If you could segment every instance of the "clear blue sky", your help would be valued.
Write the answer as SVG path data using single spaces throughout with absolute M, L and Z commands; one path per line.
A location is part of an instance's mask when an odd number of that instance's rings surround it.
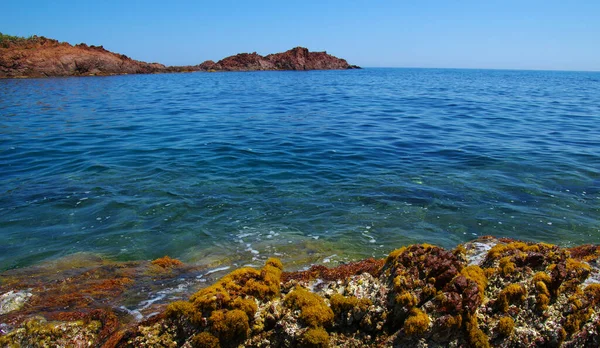
M 82 42 L 103 46 L 112 51 L 125 54 L 135 59 L 172 65 L 198 64 L 207 59 L 217 60 L 239 52 L 256 52 L 263 54 L 284 51 L 296 46 L 304 46 L 315 51 L 325 50 L 354 64 L 370 67 L 429 67 L 576 70 L 600 70 L 600 0 L 476 0 L 461 0 L 319 1 L 228 1 L 126 1 L 73 1 L 5 0 L 0 8 L 0 32 L 18 36 L 41 35 L 75 44 Z

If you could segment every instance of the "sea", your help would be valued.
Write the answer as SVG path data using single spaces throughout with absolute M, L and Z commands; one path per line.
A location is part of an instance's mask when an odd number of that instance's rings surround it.
M 600 72 L 366 68 L 361 70 L 202 73 L 0 80 L 0 271 L 26 267 L 78 253 L 87 253 L 118 261 L 150 260 L 167 255 L 192 264 L 261 265 L 267 257 L 279 257 L 292 270 L 312 264 L 335 264 L 372 257 L 379 258 L 404 245 L 426 242 L 447 248 L 487 235 L 569 246 L 600 242 Z

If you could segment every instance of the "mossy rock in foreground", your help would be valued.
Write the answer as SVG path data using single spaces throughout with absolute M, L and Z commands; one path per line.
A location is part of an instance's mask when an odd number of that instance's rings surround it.
M 384 260 L 367 260 L 330 269 L 319 266 L 303 272 L 283 273 L 283 266 L 278 259 L 269 259 L 262 269 L 246 268 L 237 269 L 183 301 L 172 302 L 162 314 L 133 325 L 119 327 L 93 318 L 76 322 L 91 333 L 84 337 L 98 345 L 124 347 L 152 346 L 227 347 L 291 347 L 370 346 L 374 347 L 411 346 L 517 347 L 546 346 L 599 346 L 600 314 L 600 291 L 598 261 L 600 248 L 588 246 L 568 249 L 546 244 L 482 238 L 449 250 L 426 244 L 406 246 L 393 252 Z M 39 336 L 40 329 L 32 330 L 32 324 L 25 324 L 0 338 L 2 345 L 23 344 Z M 44 330 L 53 333 L 47 335 L 49 342 L 64 342 L 73 331 Z

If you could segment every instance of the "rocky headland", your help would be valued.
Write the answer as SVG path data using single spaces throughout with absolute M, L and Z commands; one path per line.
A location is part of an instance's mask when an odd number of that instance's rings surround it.
M 123 74 L 143 74 L 173 72 L 198 71 L 196 67 L 191 66 L 179 67 L 167 67 L 158 63 L 147 63 L 131 59 L 124 55 L 111 52 L 100 46 L 89 46 L 83 43 L 73 46 L 68 43 L 42 37 L 35 36 L 28 38 L 13 37 L 0 34 L 0 78 L 56 77 L 69 76 L 101 76 Z
M 169 303 L 149 299 L 141 311 L 132 312 L 123 298 L 126 293 L 131 298 L 178 279 L 206 279 L 214 270 L 198 274 L 198 268 L 167 257 L 148 262 L 115 263 L 101 260 L 59 261 L 49 266 L 3 272 L 0 276 L 0 346 L 195 347 L 531 347 L 597 347 L 600 343 L 600 247 L 590 245 L 568 248 L 547 244 L 484 237 L 448 250 L 427 244 L 405 246 L 390 253 L 386 259 L 369 259 L 328 268 L 317 264 L 304 271 L 285 272 L 279 259 L 267 259 L 262 268 L 239 268 L 224 276 L 206 281 L 196 292 Z
M 75 45 L 43 37 L 33 36 L 29 38 L 24 38 L 0 34 L 0 78 L 24 78 L 78 76 L 99 76 L 129 74 L 146 74 L 180 72 L 209 71 L 242 71 L 265 70 L 313 70 L 344 69 L 359 68 L 348 64 L 344 59 L 336 58 L 324 52 L 310 52 L 305 48 L 298 47 L 282 53 L 268 55 L 264 57 L 254 53 L 250 54 L 244 53 L 222 59 L 216 63 L 207 61 L 199 65 L 187 66 L 167 66 L 157 63 L 148 63 L 132 59 L 124 55 L 108 51 L 101 46 L 87 45 L 83 43 Z

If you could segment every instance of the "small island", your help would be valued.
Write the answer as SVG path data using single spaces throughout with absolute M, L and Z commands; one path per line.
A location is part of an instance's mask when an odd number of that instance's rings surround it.
M 158 63 L 148 63 L 132 59 L 125 55 L 111 52 L 100 46 L 88 45 L 84 43 L 74 45 L 41 36 L 32 36 L 28 38 L 0 34 L 0 78 L 28 78 L 51 77 L 84 76 L 101 76 L 131 74 L 147 74 L 203 71 L 207 72 L 220 71 L 294 70 L 335 70 L 360 68 L 357 66 L 348 64 L 346 60 L 335 57 L 324 52 L 310 52 L 307 48 L 297 47 L 282 53 L 270 54 L 266 56 L 262 56 L 256 53 L 243 53 L 224 58 L 215 63 L 209 60 L 198 65 L 184 66 L 168 66 Z
M 227 57 L 217 62 L 208 60 L 197 66 L 203 71 L 248 71 L 271 70 L 330 70 L 359 69 L 360 67 L 348 64 L 346 60 L 335 57 L 324 52 L 310 52 L 307 48 L 297 47 L 282 53 L 270 54 L 266 56 L 261 56 L 255 52 L 251 53 L 243 53 Z

